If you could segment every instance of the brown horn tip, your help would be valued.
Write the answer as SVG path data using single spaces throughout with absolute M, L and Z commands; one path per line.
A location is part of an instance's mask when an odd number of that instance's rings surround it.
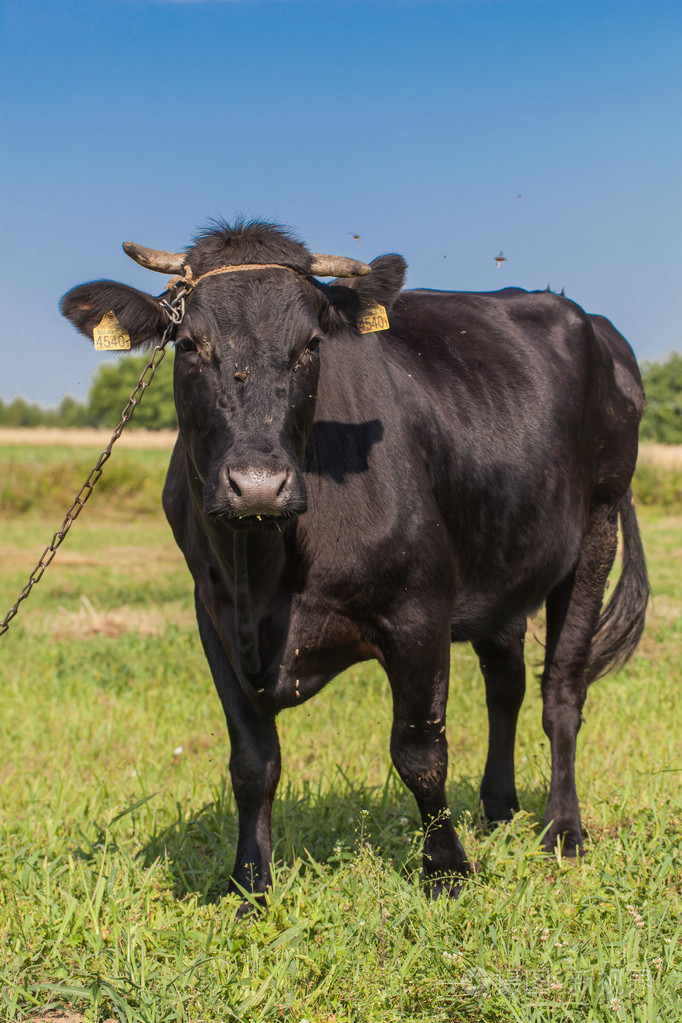
M 371 273 L 371 267 L 363 262 L 350 258 L 316 253 L 312 253 L 312 263 L 310 271 L 312 275 L 323 277 L 331 276 L 336 277 L 344 277 L 363 276 Z
M 187 258 L 185 253 L 173 253 L 144 247 L 131 242 L 123 242 L 123 249 L 128 256 L 140 265 L 155 272 L 174 274 L 182 274 Z

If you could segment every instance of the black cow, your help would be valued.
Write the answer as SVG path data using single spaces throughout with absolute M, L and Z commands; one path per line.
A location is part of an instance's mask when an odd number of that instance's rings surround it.
M 108 280 L 84 285 L 64 296 L 62 310 L 85 335 L 111 310 L 136 347 L 157 341 L 169 321 L 162 301 L 187 291 L 186 313 L 177 330 L 174 386 L 180 429 L 163 496 L 166 513 L 194 580 L 199 631 L 227 720 L 231 743 L 230 768 L 239 815 L 239 841 L 233 879 L 238 886 L 261 894 L 270 881 L 270 815 L 281 766 L 276 713 L 301 704 L 351 664 L 376 657 L 387 673 L 393 696 L 392 758 L 416 799 L 425 830 L 424 869 L 429 890 L 453 892 L 470 867 L 447 811 L 445 723 L 451 641 L 472 641 L 485 679 L 490 731 L 480 798 L 490 821 L 508 820 L 518 807 L 513 760 L 516 720 L 525 689 L 523 647 L 527 616 L 547 604 L 546 664 L 542 678 L 543 722 L 553 754 L 544 844 L 573 856 L 584 845 L 574 775 L 576 740 L 588 684 L 632 653 L 643 627 L 649 584 L 630 490 L 644 391 L 630 346 L 605 318 L 591 317 L 561 295 L 507 289 L 491 294 L 401 291 L 406 263 L 397 255 L 380 256 L 370 265 L 313 254 L 284 230 L 261 222 L 208 228 L 185 253 L 162 253 L 128 244 L 127 253 L 150 269 L 182 274 L 159 299 Z M 613 598 L 602 612 L 603 593 L 616 551 L 619 518 L 623 537 L 623 567 Z M 324 285 L 318 276 L 346 276 Z

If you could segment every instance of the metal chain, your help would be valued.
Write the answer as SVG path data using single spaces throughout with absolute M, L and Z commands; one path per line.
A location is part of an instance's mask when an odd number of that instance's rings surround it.
M 165 356 L 167 343 L 172 339 L 175 329 L 184 317 L 186 293 L 183 289 L 176 294 L 171 301 L 161 300 L 161 305 L 169 319 L 159 344 L 154 349 L 151 357 L 144 369 L 121 415 L 120 421 L 114 430 L 107 446 L 100 455 L 68 511 L 60 528 L 54 534 L 50 543 L 43 552 L 25 587 L 0 624 L 0 637 L 6 633 L 21 604 L 29 595 L 34 586 L 41 578 L 93 491 L 102 474 L 104 465 L 112 454 L 113 446 L 122 434 L 124 428 L 133 415 L 136 407 L 142 401 L 145 391 L 151 383 L 157 368 Z

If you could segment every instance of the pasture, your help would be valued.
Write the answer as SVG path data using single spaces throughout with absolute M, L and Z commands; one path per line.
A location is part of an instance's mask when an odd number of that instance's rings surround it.
M 388 683 L 375 663 L 356 666 L 307 704 L 279 717 L 284 766 L 273 819 L 275 882 L 266 912 L 236 922 L 237 899 L 225 894 L 236 841 L 236 821 L 227 770 L 228 745 L 224 720 L 196 634 L 190 579 L 159 506 L 167 453 L 117 449 L 95 494 L 47 573 L 0 644 L 3 686 L 0 690 L 0 1021 L 34 1019 L 63 1006 L 91 1023 L 112 1019 L 134 1023 L 214 1023 L 231 1020 L 336 1023 L 678 1020 L 682 1012 L 682 719 L 679 694 L 682 639 L 682 507 L 679 465 L 662 466 L 646 451 L 638 482 L 640 519 L 654 594 L 640 651 L 623 671 L 596 682 L 589 693 L 578 753 L 578 781 L 588 853 L 578 863 L 541 855 L 540 838 L 549 767 L 537 675 L 542 653 L 541 618 L 528 624 L 529 685 L 519 727 L 516 778 L 523 810 L 511 823 L 490 833 L 481 821 L 477 799 L 486 743 L 485 691 L 470 648 L 454 648 L 447 730 L 450 752 L 448 798 L 455 822 L 478 871 L 456 902 L 427 902 L 420 888 L 421 841 L 416 806 L 391 768 L 388 745 L 391 716 Z M 12 603 L 99 452 L 93 448 L 18 446 L 15 438 L 0 449 L 2 612 Z

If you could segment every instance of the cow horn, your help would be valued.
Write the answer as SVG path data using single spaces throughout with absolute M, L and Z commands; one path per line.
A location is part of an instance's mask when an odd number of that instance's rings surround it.
M 371 267 L 363 262 L 349 258 L 323 254 L 311 253 L 313 261 L 310 271 L 312 275 L 323 277 L 331 276 L 336 277 L 344 277 L 363 276 L 371 272 Z
M 173 253 L 144 247 L 131 242 L 124 242 L 123 248 L 127 255 L 137 263 L 150 270 L 162 273 L 175 274 L 181 274 L 187 259 L 186 253 Z

